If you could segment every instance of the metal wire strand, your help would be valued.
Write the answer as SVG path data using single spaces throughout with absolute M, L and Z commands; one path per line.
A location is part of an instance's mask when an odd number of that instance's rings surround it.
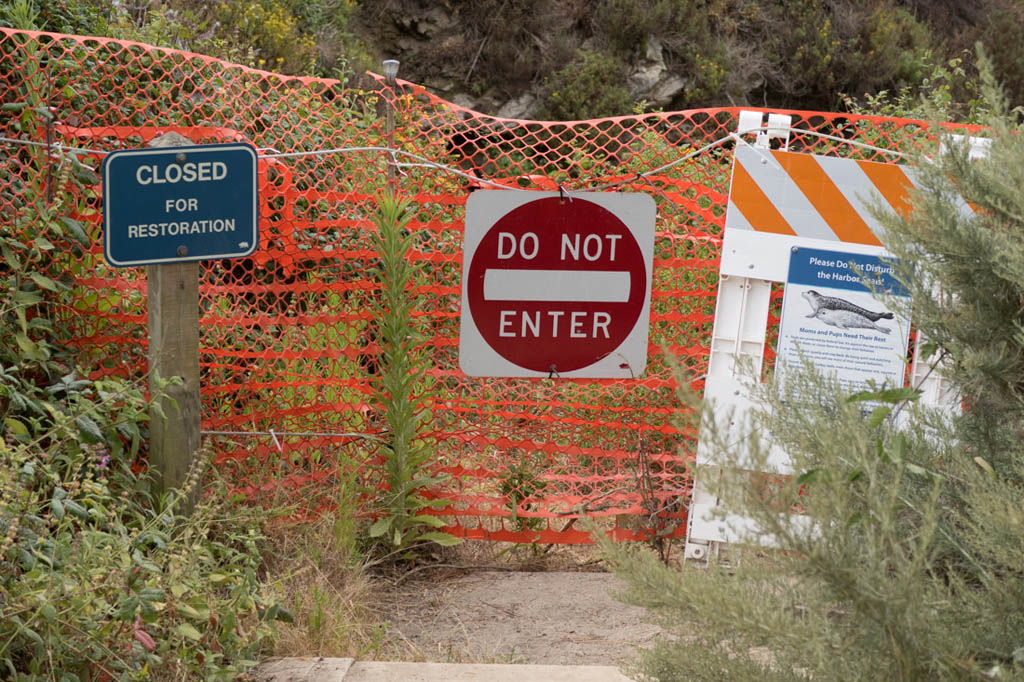
M 355 432 L 291 432 L 274 430 L 266 431 L 237 431 L 215 430 L 200 430 L 201 435 L 218 436 L 228 436 L 271 437 L 276 443 L 278 438 L 296 437 L 311 438 L 342 438 L 372 440 L 386 442 L 379 434 Z
M 907 155 L 901 152 L 882 148 L 874 145 L 814 131 L 789 127 L 764 126 L 730 133 L 667 163 L 623 179 L 597 185 L 572 188 L 572 192 L 598 192 L 616 188 L 626 184 L 649 180 L 650 176 L 662 173 L 678 165 L 693 159 L 729 141 L 735 141 L 757 149 L 741 137 L 746 134 L 767 131 L 779 131 L 812 136 L 905 159 Z M 421 168 L 434 169 L 463 178 L 471 182 L 506 190 L 528 192 L 533 190 L 510 186 L 471 174 L 459 169 L 404 150 L 383 146 L 357 146 L 293 152 L 278 152 L 259 154 L 258 159 L 283 159 L 340 154 L 373 153 L 387 154 L 393 160 L 387 163 L 398 168 Z M 106 155 L 113 152 L 86 148 L 80 148 L 8 137 L 0 137 L 0 142 L 7 144 L 17 144 L 83 154 Z M 560 191 L 567 196 L 569 191 L 559 184 Z M 398 157 L 411 159 L 411 162 L 397 161 Z

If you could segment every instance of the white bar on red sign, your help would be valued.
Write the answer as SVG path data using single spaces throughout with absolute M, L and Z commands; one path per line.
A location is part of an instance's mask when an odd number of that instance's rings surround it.
M 560 301 L 621 303 L 629 300 L 630 288 L 630 274 L 624 271 L 537 270 L 527 269 L 487 269 L 484 276 L 484 299 L 492 301 Z

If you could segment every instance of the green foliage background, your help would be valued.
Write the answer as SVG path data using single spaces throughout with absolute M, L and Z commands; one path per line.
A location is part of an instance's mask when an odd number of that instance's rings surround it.
M 727 105 L 752 105 L 833 111 L 848 101 L 861 104 L 886 92 L 927 93 L 935 71 L 958 59 L 966 73 L 950 84 L 954 102 L 967 102 L 973 95 L 963 89 L 978 72 L 971 47 L 982 39 L 991 52 L 994 71 L 1014 103 L 1024 102 L 1024 6 L 1014 0 L 880 0 L 871 3 L 854 0 L 620 0 L 372 0 L 168 0 L 118 5 L 100 0 L 34 0 L 41 26 L 48 30 L 135 39 L 152 44 L 181 48 L 283 73 L 357 78 L 368 68 L 378 70 L 381 58 L 400 58 L 403 76 L 450 97 L 460 92 L 508 101 L 530 91 L 539 98 L 542 115 L 563 120 L 627 114 L 646 103 L 633 101 L 626 89 L 627 66 L 643 57 L 651 38 L 661 43 L 666 64 L 686 85 L 666 109 Z M 0 23 L 10 23 L 10 14 L 0 2 Z

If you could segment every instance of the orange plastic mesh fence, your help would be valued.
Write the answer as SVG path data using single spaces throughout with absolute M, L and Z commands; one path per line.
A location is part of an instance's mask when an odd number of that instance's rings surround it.
M 461 108 L 406 82 L 359 91 L 334 80 L 280 76 L 197 55 L 122 41 L 0 29 L 3 136 L 102 152 L 143 146 L 161 132 L 177 131 L 197 142 L 249 141 L 260 150 L 261 244 L 253 258 L 203 264 L 200 294 L 203 427 L 217 454 L 216 462 L 238 491 L 253 499 L 295 502 L 308 515 L 335 508 L 341 488 L 359 491 L 369 507 L 384 482 L 378 435 L 384 422 L 370 398 L 377 350 L 368 309 L 380 285 L 367 271 L 376 258 L 367 246 L 375 198 L 387 185 L 389 155 L 373 149 L 277 158 L 272 154 L 387 145 L 424 158 L 400 157 L 394 185 L 417 205 L 414 261 L 422 267 L 412 296 L 432 363 L 417 399 L 432 415 L 426 428 L 436 471 L 448 474 L 445 484 L 430 493 L 451 503 L 438 511 L 453 535 L 520 542 L 589 542 L 589 536 L 573 524 L 580 510 L 613 519 L 620 538 L 683 535 L 694 434 L 681 425 L 675 381 L 662 349 L 677 359 L 698 391 L 706 365 L 715 299 L 721 233 L 727 202 L 732 143 L 715 146 L 663 171 L 658 169 L 736 130 L 738 109 L 721 108 L 558 123 L 498 119 Z M 463 215 L 466 197 L 478 184 L 433 163 L 513 187 L 579 191 L 621 180 L 620 190 L 651 193 L 658 205 L 648 370 L 632 380 L 484 379 L 465 377 L 457 362 Z M 144 374 L 146 339 L 145 269 L 114 270 L 103 263 L 98 178 L 63 204 L 85 226 L 93 246 L 68 257 L 76 298 L 67 322 L 93 374 Z M 24 196 L 42 176 L 58 183 L 70 169 L 89 180 L 64 152 L 7 144 L 0 169 L 0 211 L 9 230 L 22 209 Z M 921 122 L 823 113 L 792 113 L 795 127 L 894 149 L 925 137 Z M 790 149 L 887 161 L 891 156 L 795 131 Z M 101 153 L 77 153 L 77 162 L 98 171 Z M 395 129 L 389 136 L 382 111 L 394 106 Z

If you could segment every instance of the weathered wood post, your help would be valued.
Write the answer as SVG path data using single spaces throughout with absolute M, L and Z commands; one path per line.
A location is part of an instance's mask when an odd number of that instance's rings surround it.
M 198 292 L 199 262 L 187 262 L 147 266 L 149 339 L 148 356 L 151 390 L 155 396 L 157 389 L 156 380 L 180 377 L 181 384 L 167 386 L 157 404 L 163 416 L 156 410 L 151 410 L 150 463 L 156 474 L 156 491 L 160 494 L 182 486 L 200 444 L 199 301 Z M 178 133 L 168 132 L 152 141 L 148 147 L 162 148 L 194 145 L 192 141 Z M 180 510 L 184 514 L 191 514 L 197 491 L 193 491 Z

